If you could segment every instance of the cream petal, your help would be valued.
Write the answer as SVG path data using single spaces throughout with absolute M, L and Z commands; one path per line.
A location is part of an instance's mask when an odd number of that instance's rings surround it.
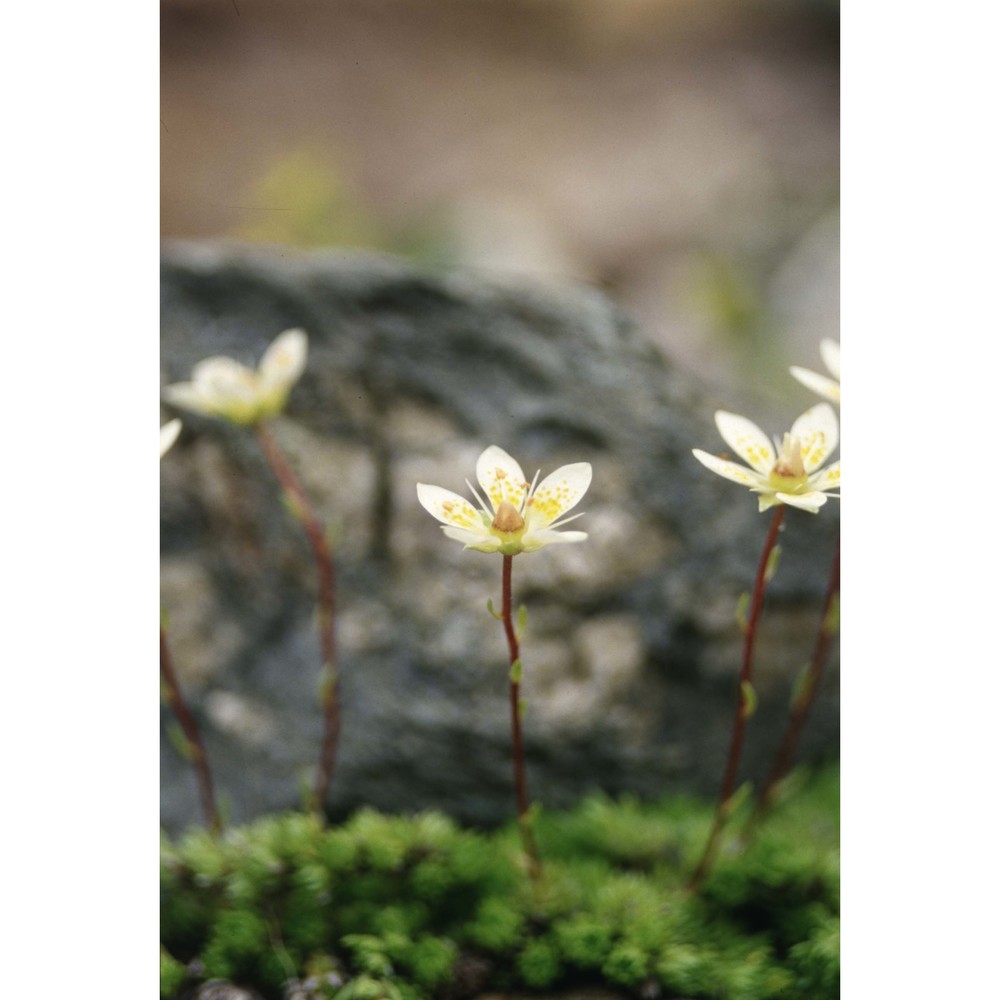
M 529 552 L 534 551 L 549 544 L 581 542 L 589 536 L 586 532 L 576 531 L 562 531 L 543 528 L 534 531 L 526 532 L 522 539 L 523 552 Z
M 175 418 L 163 425 L 160 430 L 160 458 L 162 458 L 175 442 L 180 432 L 182 424 L 180 419 Z
M 480 535 L 488 533 L 488 528 L 483 522 L 480 512 L 467 500 L 460 495 L 437 486 L 417 483 L 418 501 L 430 514 L 443 523 Z
M 694 456 L 704 465 L 712 471 L 730 480 L 753 489 L 767 486 L 766 477 L 742 465 L 710 454 L 699 449 L 693 449 Z
M 260 379 L 267 391 L 287 392 L 301 376 L 305 368 L 308 350 L 308 337 L 303 329 L 289 329 L 280 334 L 265 352 L 258 367 Z
M 840 460 L 809 477 L 809 486 L 814 490 L 825 492 L 840 488 Z
M 791 429 L 791 435 L 798 438 L 801 443 L 803 463 L 806 473 L 811 473 L 818 469 L 837 446 L 839 438 L 839 428 L 835 412 L 828 403 L 819 403 L 797 418 Z
M 529 486 L 520 465 L 507 453 L 497 446 L 493 445 L 484 450 L 477 461 L 476 476 L 495 513 L 503 501 L 507 501 L 520 511 Z
M 464 544 L 466 548 L 471 548 L 478 551 L 491 552 L 496 551 L 502 544 L 501 539 L 489 534 L 483 535 L 458 527 L 442 525 L 442 531 L 448 537 Z
M 173 405 L 192 412 L 210 416 L 215 415 L 216 411 L 210 402 L 206 399 L 198 386 L 191 382 L 182 382 L 166 386 L 163 391 L 164 398 Z
M 758 511 L 763 512 L 773 507 L 778 505 L 782 502 L 775 493 L 770 492 L 758 495 Z
M 840 353 L 840 346 L 838 342 L 828 338 L 824 338 L 820 344 L 820 353 L 826 367 L 839 382 L 841 376 Z
M 790 372 L 799 382 L 815 392 L 836 403 L 840 403 L 840 387 L 838 382 L 828 377 L 810 370 L 792 365 Z
M 827 494 L 816 491 L 800 494 L 794 494 L 779 492 L 775 495 L 779 501 L 802 510 L 812 513 L 817 513 L 820 507 L 827 503 Z
M 529 529 L 544 528 L 560 518 L 577 504 L 586 492 L 592 480 L 592 467 L 590 463 L 582 462 L 562 466 L 539 483 L 527 500 L 525 514 Z
M 772 445 L 762 430 L 749 420 L 741 416 L 723 411 L 716 411 L 715 418 L 717 427 L 725 442 L 754 469 L 763 475 L 768 475 L 777 459 Z

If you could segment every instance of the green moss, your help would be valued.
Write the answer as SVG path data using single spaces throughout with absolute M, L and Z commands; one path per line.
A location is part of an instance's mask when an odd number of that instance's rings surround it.
M 161 995 L 172 999 L 194 984 L 186 970 L 200 968 L 199 976 L 230 979 L 278 1000 L 290 981 L 321 973 L 327 995 L 425 1000 L 443 994 L 462 1000 L 459 970 L 466 961 L 487 969 L 475 989 L 512 991 L 588 985 L 705 1000 L 833 1000 L 839 989 L 838 783 L 835 770 L 792 790 L 746 846 L 732 834 L 698 896 L 683 890 L 711 822 L 713 804 L 674 798 L 659 804 L 597 797 L 566 813 L 542 812 L 535 823 L 545 874 L 537 884 L 525 876 L 515 824 L 491 834 L 464 830 L 437 813 L 395 818 L 364 809 L 342 827 L 326 831 L 305 815 L 271 816 L 215 839 L 200 831 L 162 844 Z
M 517 961 L 517 968 L 525 984 L 533 988 L 543 988 L 552 984 L 562 972 L 558 949 L 546 939 L 530 941 L 519 954 Z
M 160 958 L 160 992 L 161 998 L 169 998 L 178 993 L 186 978 L 186 968 L 161 947 Z

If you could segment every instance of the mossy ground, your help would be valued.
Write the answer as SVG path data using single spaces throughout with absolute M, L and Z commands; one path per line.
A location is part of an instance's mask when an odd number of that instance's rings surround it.
M 534 885 L 522 869 L 516 826 L 489 833 L 462 829 L 438 813 L 391 817 L 364 809 L 340 827 L 322 828 L 305 814 L 271 816 L 215 838 L 198 829 L 162 846 L 161 997 L 180 998 L 200 982 L 219 977 L 254 988 L 266 997 L 334 997 L 340 1000 L 446 998 L 460 1000 L 486 990 L 549 990 L 600 985 L 637 997 L 731 1000 L 822 1000 L 839 996 L 839 771 L 828 769 L 810 776 L 779 804 L 743 849 L 731 837 L 697 897 L 683 889 L 707 836 L 714 806 L 701 800 L 673 797 L 653 804 L 594 796 L 569 813 L 539 812 L 535 826 L 544 863 L 544 879 Z

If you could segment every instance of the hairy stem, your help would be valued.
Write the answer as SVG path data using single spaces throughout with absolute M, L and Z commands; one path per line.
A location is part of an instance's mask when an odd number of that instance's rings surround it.
M 173 666 L 165 631 L 161 626 L 160 633 L 160 665 L 167 701 L 177 718 L 186 741 L 187 753 L 194 769 L 203 814 L 207 825 L 213 834 L 221 833 L 222 823 L 216 804 L 211 774 L 203 744 L 193 716 L 184 698 Z
M 292 471 L 272 434 L 262 423 L 255 427 L 258 441 L 270 467 L 286 495 L 291 511 L 303 528 L 312 551 L 317 571 L 319 595 L 318 626 L 322 660 L 322 701 L 324 732 L 312 792 L 311 809 L 321 821 L 324 817 L 324 805 L 335 768 L 340 726 L 339 681 L 337 674 L 334 625 L 335 597 L 334 562 L 324 530 L 299 481 Z
M 776 796 L 780 782 L 787 776 L 805 723 L 816 697 L 829 652 L 833 636 L 837 630 L 834 609 L 840 590 L 840 545 L 838 540 L 815 643 L 802 685 L 795 695 L 790 716 L 784 735 L 774 758 L 750 822 L 750 827 L 754 826 L 771 806 Z
M 524 851 L 532 879 L 538 879 L 541 874 L 541 864 L 532 828 L 524 760 L 521 723 L 520 682 L 521 670 L 519 644 L 512 617 L 511 578 L 513 556 L 503 555 L 502 595 L 502 620 L 509 648 L 510 662 L 510 702 L 513 748 L 513 763 L 519 827 Z
M 767 582 L 767 571 L 782 522 L 785 508 L 783 504 L 776 507 L 759 561 L 745 631 L 742 662 L 739 680 L 737 707 L 718 805 L 708 840 L 700 861 L 687 885 L 690 891 L 696 890 L 714 863 L 720 835 L 732 809 L 736 778 L 744 740 L 747 721 L 752 710 L 748 695 L 748 689 L 752 683 L 753 656 L 758 624 L 762 609 Z

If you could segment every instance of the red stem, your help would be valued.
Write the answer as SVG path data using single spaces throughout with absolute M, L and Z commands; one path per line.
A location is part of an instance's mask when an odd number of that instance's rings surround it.
M 758 622 L 761 614 L 767 582 L 767 570 L 784 515 L 785 505 L 781 504 L 776 507 L 759 561 L 745 633 L 736 714 L 717 810 L 708 841 L 700 861 L 688 884 L 688 888 L 693 891 L 697 889 L 714 862 L 720 834 L 728 818 L 750 710 L 746 689 L 752 682 L 752 663 Z
M 838 540 L 820 622 L 812 655 L 802 689 L 797 693 L 783 739 L 773 761 L 751 821 L 751 827 L 773 803 L 779 784 L 789 772 L 802 730 L 817 694 L 833 636 L 836 630 L 831 614 L 834 602 L 838 598 L 840 589 L 840 545 Z
M 203 744 L 193 716 L 185 701 L 174 669 L 164 629 L 160 628 L 160 658 L 161 676 L 165 685 L 167 701 L 177 717 L 187 743 L 188 753 L 195 773 L 203 813 L 206 823 L 213 834 L 221 832 L 222 824 L 216 805 L 211 774 Z
M 335 768 L 340 725 L 339 680 L 337 676 L 334 626 L 335 582 L 333 559 L 324 530 L 299 481 L 292 471 L 271 432 L 262 423 L 256 426 L 257 437 L 268 464 L 289 499 L 292 512 L 303 528 L 314 556 L 319 584 L 319 612 L 318 621 L 323 673 L 322 702 L 324 721 L 324 731 L 312 794 L 312 810 L 321 820 L 326 798 Z
M 525 769 L 521 725 L 520 686 L 520 665 L 515 669 L 514 665 L 520 661 L 518 638 L 512 621 L 511 578 L 513 556 L 503 555 L 502 595 L 502 620 L 509 648 L 511 672 L 510 677 L 510 703 L 513 746 L 513 763 L 519 827 L 530 874 L 535 880 L 541 876 L 541 865 L 532 829 Z

